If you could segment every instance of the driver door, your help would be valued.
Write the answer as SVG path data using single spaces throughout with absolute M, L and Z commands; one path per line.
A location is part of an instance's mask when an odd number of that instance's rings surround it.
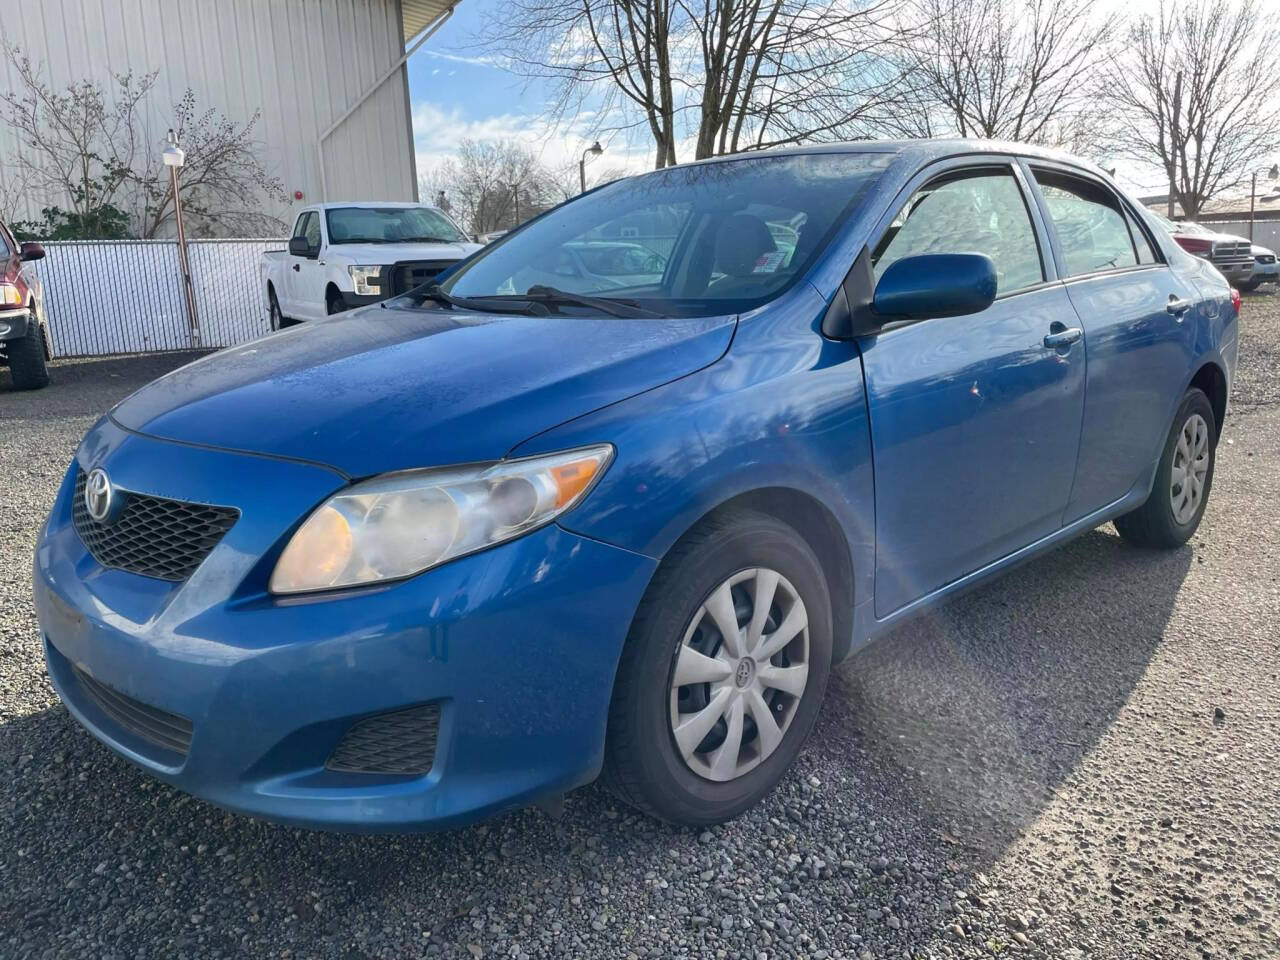
M 936 253 L 983 252 L 993 259 L 998 275 L 997 299 L 978 314 L 922 320 L 890 328 L 860 339 L 872 434 L 876 496 L 876 614 L 880 619 L 1060 528 L 1071 489 L 1081 432 L 1085 369 L 1084 345 L 1070 299 L 1041 252 L 1042 226 L 1029 201 L 1022 175 L 1011 163 L 983 161 L 982 166 L 959 166 L 918 181 L 871 250 L 877 279 L 891 263 L 908 256 Z M 1046 335 L 1065 333 L 1068 343 L 1045 342 Z

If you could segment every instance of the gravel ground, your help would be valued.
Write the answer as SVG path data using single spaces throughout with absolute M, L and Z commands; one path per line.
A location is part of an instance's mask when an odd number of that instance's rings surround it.
M 1207 957 L 1272 958 L 1280 955 L 1280 712 L 1276 697 L 1280 642 L 1280 296 L 1264 293 L 1246 299 L 1239 381 L 1206 520 L 1193 544 L 1169 554 L 1130 550 L 1106 526 L 904 628 L 839 668 L 813 739 L 790 776 L 762 806 L 725 827 L 700 833 L 676 830 L 634 814 L 594 786 L 571 795 L 561 820 L 528 810 L 476 828 L 429 836 L 368 838 L 312 833 L 235 817 L 150 780 L 81 731 L 56 700 L 42 666 L 27 568 L 34 537 L 74 446 L 99 411 L 179 358 L 58 363 L 47 392 L 0 395 L 0 764 L 0 955 L 8 957 L 460 957 L 941 958 L 1022 954 L 1052 958 Z

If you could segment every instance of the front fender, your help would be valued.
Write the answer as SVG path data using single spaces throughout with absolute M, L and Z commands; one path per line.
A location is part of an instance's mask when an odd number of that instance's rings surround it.
M 874 559 L 874 495 L 869 428 L 860 358 L 855 343 L 825 341 L 816 330 L 825 304 L 811 287 L 806 292 L 741 320 L 737 336 L 725 357 L 710 367 L 540 434 L 513 449 L 511 456 L 525 456 L 599 442 L 611 442 L 618 451 L 614 463 L 584 503 L 559 521 L 567 529 L 658 559 L 701 518 L 721 504 L 747 492 L 780 487 L 802 492 L 823 504 L 837 520 L 847 541 L 854 572 L 855 596 L 870 597 Z

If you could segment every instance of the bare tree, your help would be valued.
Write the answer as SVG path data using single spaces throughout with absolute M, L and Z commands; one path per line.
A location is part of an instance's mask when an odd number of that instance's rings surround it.
M 1183 4 L 1162 2 L 1157 13 L 1140 18 L 1130 27 L 1127 45 L 1112 59 L 1097 93 L 1116 121 L 1112 136 L 1121 152 L 1142 164 L 1159 166 L 1170 186 L 1170 202 L 1177 201 L 1188 218 L 1196 217 L 1208 201 L 1240 185 L 1280 147 L 1280 99 L 1275 88 L 1280 71 L 1280 22 L 1254 0 L 1189 0 Z
M 912 0 L 906 14 L 910 22 L 905 65 L 910 84 L 903 93 L 902 108 L 892 123 L 903 134 L 931 136 L 942 133 L 1079 147 L 1088 144 L 1090 78 L 1107 56 L 1119 26 L 1115 15 L 1101 13 L 1099 0 Z
M 57 91 L 43 81 L 37 68 L 17 48 L 5 49 L 19 79 L 18 89 L 0 93 L 0 109 L 23 143 L 8 163 L 34 192 L 48 202 L 41 227 L 47 236 L 150 237 L 166 233 L 174 215 L 172 190 L 167 172 L 160 161 L 161 131 L 150 131 L 146 117 L 165 115 L 149 106 L 158 73 L 117 75 L 110 89 L 85 79 Z M 178 186 L 190 231 L 197 235 L 278 232 L 284 223 L 262 211 L 263 202 L 286 203 L 281 182 L 266 171 L 260 158 L 260 144 L 253 138 L 259 114 L 238 125 L 215 110 L 198 110 L 195 92 L 188 90 L 170 113 L 167 125 L 176 130 L 187 157 Z
M 879 110 L 898 79 L 890 67 L 892 10 L 900 0 L 514 0 L 483 41 L 526 75 L 559 81 L 558 115 L 563 119 L 594 94 L 601 98 L 604 115 L 620 105 L 638 116 L 653 140 L 657 168 L 677 163 L 677 143 L 691 136 L 695 158 L 859 132 L 861 123 Z
M 154 87 L 156 72 L 138 76 L 132 73 L 117 75 L 112 98 L 97 84 L 87 80 L 72 83 L 63 90 L 53 89 L 41 79 L 38 67 L 16 47 L 4 47 L 18 79 L 18 88 L 0 93 L 5 121 L 18 133 L 22 146 L 8 161 L 34 193 L 52 203 L 45 211 L 46 220 L 58 220 L 70 229 L 111 234 L 123 231 L 127 219 L 121 208 L 127 204 L 126 194 L 133 178 L 133 165 L 142 146 L 139 135 L 139 105 Z
M 453 208 L 452 213 L 473 233 L 477 234 L 511 228 L 547 208 L 555 200 L 549 199 L 550 177 L 533 151 L 514 141 L 481 141 L 466 139 L 461 142 L 455 156 L 419 179 L 434 188 L 433 196 L 442 189 Z

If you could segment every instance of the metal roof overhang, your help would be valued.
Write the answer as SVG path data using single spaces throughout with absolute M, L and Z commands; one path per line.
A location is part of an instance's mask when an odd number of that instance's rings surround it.
M 447 12 L 457 5 L 460 0 L 401 0 L 401 15 L 404 41 L 407 45 L 411 40 Z

